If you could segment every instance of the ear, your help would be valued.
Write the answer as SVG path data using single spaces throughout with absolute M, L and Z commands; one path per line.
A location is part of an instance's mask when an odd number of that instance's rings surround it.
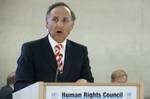
M 73 30 L 74 24 L 74 20 L 71 25 L 71 26 Z
M 45 27 L 47 32 L 49 32 L 48 27 L 48 23 L 49 22 L 45 21 Z
M 46 19 L 45 23 L 45 27 L 48 28 L 48 23 Z

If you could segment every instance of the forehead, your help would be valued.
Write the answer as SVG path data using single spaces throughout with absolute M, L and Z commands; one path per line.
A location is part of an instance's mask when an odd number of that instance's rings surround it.
M 71 16 L 71 12 L 70 11 L 67 7 L 63 6 L 58 6 L 54 8 L 53 8 L 51 12 L 50 13 L 51 16 L 65 16 L 63 17 L 67 16 L 65 17 Z
M 125 76 L 123 76 L 116 79 L 119 81 L 126 81 L 127 79 L 127 77 Z

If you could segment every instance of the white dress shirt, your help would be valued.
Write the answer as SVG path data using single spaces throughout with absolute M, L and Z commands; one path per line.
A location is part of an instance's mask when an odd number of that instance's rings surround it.
M 54 47 L 58 44 L 50 35 L 49 33 L 48 38 L 49 42 L 52 47 L 53 51 L 54 54 L 55 52 L 55 48 Z M 62 60 L 64 65 L 65 55 L 66 43 L 66 39 L 61 43 L 63 46 L 63 47 L 61 51 L 62 56 L 63 54 Z

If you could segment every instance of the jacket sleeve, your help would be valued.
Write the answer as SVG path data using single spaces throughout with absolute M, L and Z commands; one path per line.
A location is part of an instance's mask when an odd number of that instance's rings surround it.
M 84 53 L 83 57 L 83 61 L 81 71 L 80 78 L 84 78 L 85 79 L 89 82 L 94 82 L 94 79 L 92 75 L 91 68 L 89 64 L 88 52 L 86 47 L 84 47 L 83 53 Z
M 18 66 L 17 65 L 16 76 L 15 91 L 16 91 L 25 87 L 33 83 L 34 83 L 34 68 L 32 58 L 33 55 L 32 50 L 30 46 L 30 44 L 23 44 L 20 57 L 19 58 L 17 62 Z

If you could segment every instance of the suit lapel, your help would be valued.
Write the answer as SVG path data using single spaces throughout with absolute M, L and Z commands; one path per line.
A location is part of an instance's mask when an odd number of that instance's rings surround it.
M 57 63 L 55 57 L 51 46 L 48 40 L 48 36 L 46 36 L 43 40 L 42 47 L 43 45 L 43 51 L 45 59 L 47 62 L 50 68 L 51 66 L 56 72 L 57 67 Z
M 71 67 L 71 54 L 72 52 L 71 43 L 68 39 L 67 41 L 65 55 L 64 68 L 64 76 L 68 75 Z
M 56 72 L 57 68 L 57 63 L 51 46 L 49 43 L 47 35 L 43 40 L 42 45 L 43 48 L 42 48 L 44 55 L 44 57 L 50 68 L 51 66 Z M 67 41 L 66 46 L 65 56 L 64 65 L 64 77 L 66 77 L 69 73 L 71 66 L 71 56 L 72 50 L 71 43 L 68 39 Z

